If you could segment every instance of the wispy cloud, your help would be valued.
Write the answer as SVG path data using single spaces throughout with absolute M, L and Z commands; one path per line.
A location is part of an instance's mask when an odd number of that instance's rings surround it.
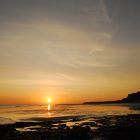
M 65 79 L 73 81 L 74 79 L 75 78 L 67 74 L 60 74 L 60 77 L 65 78 Z
M 111 23 L 111 19 L 109 15 L 109 12 L 106 5 L 105 0 L 100 0 L 100 3 L 102 11 L 106 19 L 109 23 Z

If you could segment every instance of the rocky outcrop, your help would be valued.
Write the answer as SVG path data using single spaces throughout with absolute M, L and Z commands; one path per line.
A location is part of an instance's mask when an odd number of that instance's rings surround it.
M 127 97 L 120 100 L 113 101 L 109 101 L 95 102 L 85 102 L 82 104 L 102 104 L 106 103 L 107 104 L 120 103 L 140 103 L 140 92 L 136 92 L 136 93 L 127 94 L 129 95 Z
M 140 92 L 135 92 L 137 93 L 128 94 L 128 96 L 120 101 L 125 102 L 133 102 L 131 103 L 135 102 L 133 103 L 138 102 L 140 103 Z

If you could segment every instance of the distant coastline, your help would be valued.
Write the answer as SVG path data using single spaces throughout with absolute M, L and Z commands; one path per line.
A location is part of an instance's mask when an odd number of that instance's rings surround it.
M 109 104 L 122 103 L 140 103 L 140 92 L 139 91 L 134 93 L 128 94 L 128 96 L 127 97 L 119 100 L 111 101 L 107 101 L 93 102 L 95 101 L 91 102 L 85 102 L 82 104 Z

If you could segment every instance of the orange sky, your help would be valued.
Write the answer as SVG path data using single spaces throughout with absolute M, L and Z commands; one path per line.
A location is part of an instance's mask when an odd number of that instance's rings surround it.
M 140 75 L 140 38 L 139 40 L 140 32 L 140 20 L 139 16 L 140 10 L 139 5 L 139 1 L 132 2 L 128 2 L 120 0 L 116 1 L 94 0 L 95 1 L 87 0 L 72 0 L 68 1 L 64 0 L 59 0 L 59 2 L 55 0 L 41 0 L 37 1 L 31 0 L 30 1 L 25 0 L 24 3 L 18 0 L 10 1 L 8 2 L 0 2 L 0 67 L 0 104 L 42 104 L 46 103 L 47 98 L 51 97 L 54 103 L 81 103 L 87 101 L 100 101 L 120 99 L 127 96 L 128 93 L 139 91 Z

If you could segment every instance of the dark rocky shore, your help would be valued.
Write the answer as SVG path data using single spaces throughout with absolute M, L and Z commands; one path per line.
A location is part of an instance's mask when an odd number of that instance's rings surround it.
M 68 120 L 57 120 L 53 121 L 53 120 L 48 121 L 34 122 L 17 122 L 13 124 L 1 125 L 0 126 L 0 140 L 139 140 L 140 138 L 140 115 L 134 114 L 129 114 L 131 115 L 115 116 L 94 117 L 91 117 L 86 120 L 84 118 L 79 120 L 80 119 L 76 118 L 69 119 L 69 123 L 74 123 L 73 125 L 69 126 L 67 124 Z

